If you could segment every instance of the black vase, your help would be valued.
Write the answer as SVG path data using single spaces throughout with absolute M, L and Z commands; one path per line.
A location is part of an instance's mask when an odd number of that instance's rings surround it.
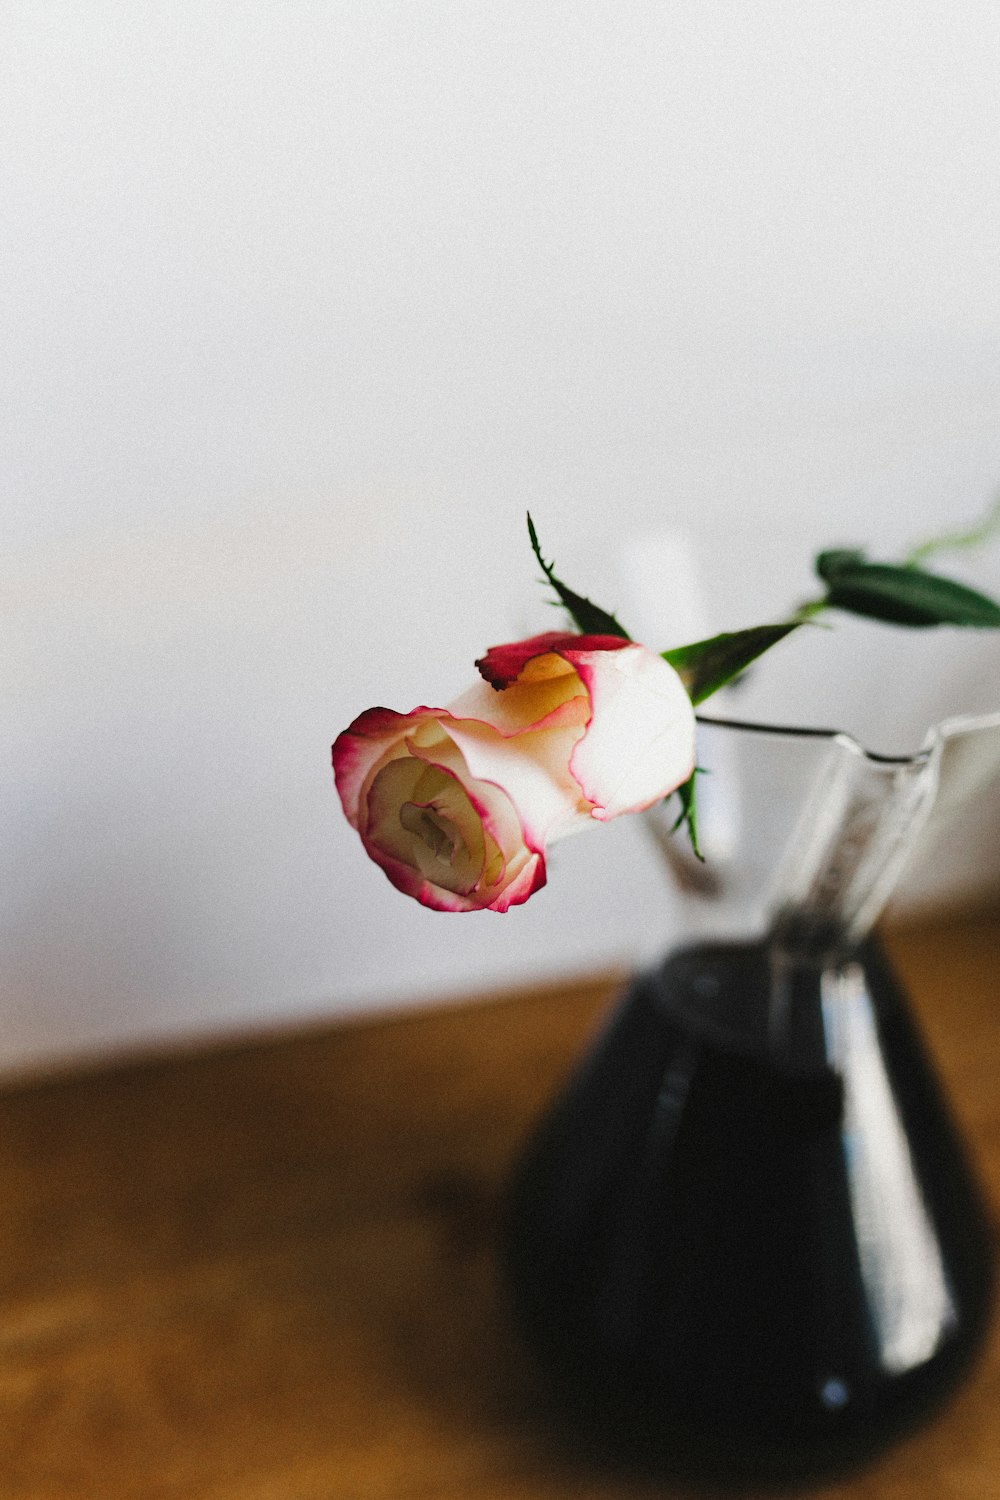
M 955 1386 L 987 1330 L 991 1297 L 991 1237 L 978 1190 L 899 985 L 875 941 L 855 938 L 840 901 L 846 864 L 839 819 L 837 899 L 780 902 L 763 939 L 691 944 L 631 987 L 611 1023 L 527 1151 L 510 1198 L 509 1277 L 521 1320 L 581 1432 L 621 1454 L 672 1473 L 721 1481 L 802 1481 L 849 1470 L 925 1416 Z

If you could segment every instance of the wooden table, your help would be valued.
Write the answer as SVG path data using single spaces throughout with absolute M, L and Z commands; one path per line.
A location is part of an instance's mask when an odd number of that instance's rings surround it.
M 530 1123 L 571 1063 L 612 990 L 608 979 L 371 1023 L 356 1023 L 237 1050 L 160 1061 L 9 1091 L 0 1101 L 0 1497 L 4 1500 L 181 1500 L 615 1500 L 664 1492 L 595 1468 L 555 1437 L 543 1382 L 512 1333 L 495 1269 L 496 1220 L 501 1188 Z M 1000 1203 L 1000 916 L 893 934 L 890 947 L 911 988 L 994 1204 Z M 992 1500 L 1000 1495 L 1000 1343 L 995 1337 L 976 1373 L 944 1415 L 862 1478 L 817 1492 L 827 1500 Z

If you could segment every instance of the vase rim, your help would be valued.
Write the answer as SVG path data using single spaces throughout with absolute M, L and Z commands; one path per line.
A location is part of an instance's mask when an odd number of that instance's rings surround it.
M 951 716 L 930 727 L 918 749 L 908 754 L 887 754 L 868 749 L 857 737 L 846 731 L 831 728 L 771 723 L 700 714 L 696 715 L 698 724 L 732 730 L 781 736 L 787 738 L 822 740 L 838 743 L 850 752 L 880 766 L 917 766 L 928 760 L 943 742 L 955 736 L 977 731 L 1000 730 L 1000 710 L 987 713 Z

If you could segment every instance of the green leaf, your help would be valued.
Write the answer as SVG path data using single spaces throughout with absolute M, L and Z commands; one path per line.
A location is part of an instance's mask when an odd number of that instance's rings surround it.
M 816 572 L 825 581 L 831 581 L 841 570 L 865 563 L 865 552 L 854 549 L 832 549 L 821 552 L 817 557 L 815 564 Z
M 696 777 L 703 772 L 703 768 L 696 766 L 688 780 L 675 789 L 681 804 L 681 810 L 670 831 L 672 833 L 676 832 L 682 824 L 686 825 L 692 851 L 697 859 L 704 864 L 705 860 L 699 845 L 696 793 Z
M 984 628 L 1000 628 L 1000 605 L 986 596 L 960 583 L 912 566 L 865 562 L 863 554 L 840 551 L 823 553 L 817 560 L 817 570 L 828 584 L 827 604 L 862 616 L 892 623 L 922 627 L 945 624 Z
M 663 658 L 681 674 L 694 705 L 698 704 L 739 675 L 755 660 L 798 627 L 801 621 L 788 621 L 780 624 L 766 625 L 735 632 L 724 633 L 711 638 L 663 652 Z
M 613 615 L 604 610 L 590 600 L 572 590 L 555 575 L 553 563 L 547 563 L 543 557 L 535 528 L 529 512 L 527 518 L 529 536 L 534 554 L 549 583 L 557 595 L 559 600 L 581 632 L 586 635 L 610 635 L 629 640 L 630 636 Z

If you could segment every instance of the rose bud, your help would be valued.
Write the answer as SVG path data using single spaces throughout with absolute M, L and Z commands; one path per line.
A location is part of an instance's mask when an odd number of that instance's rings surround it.
M 358 831 L 368 854 L 399 889 L 438 911 L 505 910 L 524 901 L 545 883 L 546 846 L 585 825 L 649 807 L 685 781 L 693 771 L 695 722 L 691 702 L 677 673 L 653 650 L 617 637 L 548 632 L 520 642 L 494 647 L 476 664 L 483 678 L 445 709 L 418 707 L 406 715 L 376 707 L 360 715 L 332 746 L 336 783 L 347 818 Z

